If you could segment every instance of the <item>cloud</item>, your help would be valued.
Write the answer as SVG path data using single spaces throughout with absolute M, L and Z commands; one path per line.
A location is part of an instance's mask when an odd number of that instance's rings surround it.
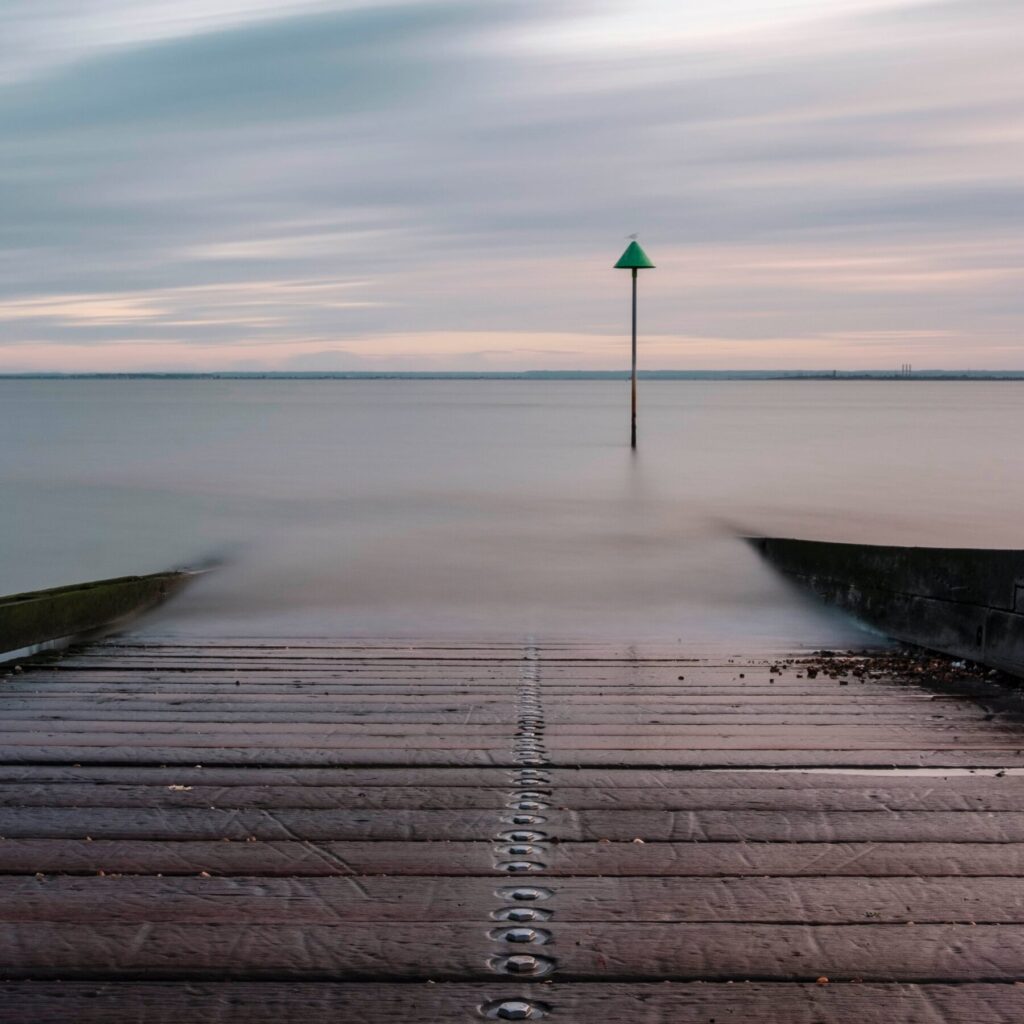
M 100 362 L 137 357 L 126 347 L 144 323 L 149 343 L 230 361 L 254 344 L 282 365 L 337 351 L 373 363 L 485 360 L 490 364 L 597 365 L 605 339 L 622 336 L 624 282 L 609 270 L 627 233 L 639 230 L 659 269 L 644 277 L 644 328 L 679 345 L 648 348 L 651 358 L 703 358 L 685 339 L 717 338 L 723 365 L 776 365 L 779 338 L 802 346 L 806 366 L 836 337 L 875 339 L 841 349 L 851 366 L 879 363 L 887 336 L 895 354 L 919 330 L 934 365 L 980 365 L 979 349 L 1008 366 L 1024 367 L 1013 333 L 1023 308 L 1021 243 L 1024 73 L 1016 51 L 1024 10 L 1003 0 L 844 3 L 826 18 L 819 3 L 782 7 L 760 0 L 727 5 L 640 0 L 628 9 L 592 0 L 559 5 L 425 2 L 390 6 L 219 1 L 207 9 L 142 0 L 132 5 L 96 0 L 78 7 L 79 44 L 46 49 L 54 25 L 20 2 L 3 16 L 33 58 L 23 74 L 0 84 L 0 350 L 38 347 L 41 368 L 71 350 Z M 478 339 L 471 345 L 444 345 L 448 335 Z

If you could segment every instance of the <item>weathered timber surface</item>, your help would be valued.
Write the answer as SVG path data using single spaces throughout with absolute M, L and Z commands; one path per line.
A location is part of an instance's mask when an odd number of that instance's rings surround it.
M 421 1020 L 449 1024 L 486 1020 L 486 1009 L 514 997 L 549 1010 L 549 1021 L 612 1022 L 635 1021 L 644 1024 L 706 1024 L 713 1022 L 773 1024 L 894 1024 L 1016 1024 L 1024 1015 L 1024 987 L 1013 984 L 810 984 L 622 983 L 616 981 L 560 985 L 528 984 L 510 979 L 504 982 L 384 984 L 283 982 L 242 983 L 78 982 L 11 982 L 0 986 L 4 1009 L 13 1021 L 33 1020 L 34 1024 L 66 1024 L 72 1011 L 76 1024 L 179 1024 L 183 1021 L 211 1020 L 223 1024 L 278 1024 L 291 1018 L 314 1024 L 361 1022 L 376 1024 Z
M 410 743 L 344 751 L 332 748 L 169 747 L 122 747 L 47 745 L 36 746 L 12 745 L 1 751 L 7 765 L 29 764 L 140 765 L 277 766 L 283 768 L 361 766 L 419 765 L 425 769 L 443 766 L 515 767 L 515 759 L 505 751 L 481 749 L 418 749 Z M 1019 746 L 994 746 L 963 750 L 953 745 L 928 749 L 822 748 L 791 750 L 781 745 L 754 749 L 650 750 L 586 750 L 562 748 L 560 761 L 566 765 L 610 769 L 641 766 L 704 769 L 781 767 L 818 769 L 839 768 L 1018 768 L 1024 760 L 1024 742 Z
M 355 810 L 282 808 L 243 810 L 234 808 L 0 807 L 0 832 L 6 839 L 35 838 L 72 839 L 89 835 L 94 839 L 220 840 L 371 841 L 429 842 L 443 837 L 445 841 L 492 841 L 503 810 L 484 808 L 472 810 L 367 809 Z M 952 812 L 875 810 L 833 811 L 689 810 L 567 810 L 544 808 L 544 832 L 551 842 L 565 845 L 593 838 L 624 842 L 640 839 L 645 843 L 734 842 L 781 843 L 917 842 L 936 843 L 1024 843 L 1024 812 Z
M 495 1019 L 501 1001 L 525 999 L 534 1020 L 679 1022 L 1018 1022 L 1024 1006 L 1024 728 L 971 698 L 898 684 L 876 674 L 812 678 L 782 651 L 760 658 L 609 646 L 210 641 L 141 639 L 110 641 L 0 677 L 0 1010 L 0 1019 L 100 1021 L 462 1021 Z M 516 955 L 537 956 L 537 979 L 508 973 Z M 507 929 L 526 926 L 526 942 Z
M 978 797 L 1001 791 L 1024 792 L 1024 769 L 937 769 L 928 771 L 768 769 L 614 769 L 554 767 L 549 763 L 540 769 L 550 787 L 616 790 L 627 788 L 677 791 L 751 789 L 796 791 L 825 788 L 830 791 L 878 787 L 915 793 L 956 792 Z M 271 786 L 389 788 L 405 789 L 414 787 L 469 788 L 492 787 L 503 793 L 508 789 L 509 768 L 409 767 L 268 768 L 257 766 L 148 766 L 56 764 L 31 765 L 0 763 L 0 783 L 43 783 L 86 782 L 102 785 L 134 785 L 158 787 L 170 793 L 180 784 L 231 787 Z
M 509 802 L 506 788 L 437 785 L 405 786 L 219 785 L 163 786 L 164 792 L 155 792 L 153 786 L 64 782 L 24 784 L 0 783 L 0 808 L 151 808 L 157 798 L 163 808 L 278 809 L 338 809 L 455 810 L 506 808 Z M 983 784 L 968 790 L 942 786 L 930 789 L 863 786 L 859 789 L 805 788 L 745 788 L 742 779 L 732 787 L 689 788 L 682 779 L 669 788 L 608 788 L 558 785 L 559 811 L 562 806 L 580 811 L 613 808 L 629 811 L 652 808 L 683 812 L 717 810 L 834 812 L 839 811 L 1024 812 L 1024 787 L 998 785 L 986 779 Z
M 491 958 L 521 954 L 523 945 L 501 939 L 502 928 L 442 922 L 404 923 L 397 927 L 346 920 L 332 925 L 306 924 L 78 924 L 72 929 L 56 923 L 0 924 L 0 950 L 6 973 L 25 978 L 79 977 L 216 979 L 301 978 L 388 980 L 486 980 L 495 974 Z M 812 981 L 823 974 L 838 981 L 1024 981 L 1024 929 L 987 925 L 942 924 L 798 925 L 776 923 L 580 924 L 559 922 L 544 931 L 554 937 L 529 951 L 555 958 L 561 979 L 588 981 L 610 978 L 644 980 L 747 980 Z
M 196 875 L 200 873 L 255 876 L 474 875 L 509 877 L 500 865 L 513 859 L 484 842 L 387 842 L 233 841 L 45 840 L 8 839 L 0 843 L 0 873 L 151 874 Z M 1024 877 L 1024 844 L 978 843 L 803 843 L 731 842 L 637 843 L 632 840 L 560 844 L 537 861 L 543 870 L 510 877 L 528 878 L 601 875 L 648 876 L 903 876 Z M 503 832 L 513 826 L 502 821 Z
M 111 901 L 117 901 L 119 923 L 262 923 L 336 925 L 345 922 L 470 922 L 473 928 L 492 918 L 496 885 L 492 877 L 362 876 L 358 878 L 254 878 L 246 876 L 165 878 L 146 876 L 83 878 L 56 875 L 46 877 L 0 876 L 0 920 L 6 923 L 93 922 L 108 913 Z M 558 884 L 558 902 L 551 919 L 561 922 L 676 922 L 844 924 L 901 923 L 1024 924 L 1024 888 L 1013 878 L 736 877 L 714 879 L 687 877 L 583 877 L 565 877 Z

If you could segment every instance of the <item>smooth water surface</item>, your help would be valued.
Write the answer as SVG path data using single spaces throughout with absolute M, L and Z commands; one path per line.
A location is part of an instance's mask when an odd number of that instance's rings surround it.
M 1017 470 L 1024 427 L 1024 385 L 1000 382 L 688 381 L 641 382 L 640 454 L 628 449 L 628 383 L 554 381 L 0 380 L 0 593 L 228 558 L 228 563 L 164 612 L 151 628 L 164 632 L 235 635 L 545 637 L 827 644 L 850 642 L 849 628 L 800 602 L 736 537 L 743 530 L 839 540 L 949 545 L 1022 546 L 1024 481 Z

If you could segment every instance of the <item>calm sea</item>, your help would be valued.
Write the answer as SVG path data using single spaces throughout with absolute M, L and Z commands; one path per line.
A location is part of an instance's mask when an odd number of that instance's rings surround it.
M 1017 546 L 1022 545 L 1024 385 L 998 382 L 641 382 L 641 451 L 634 457 L 627 446 L 628 384 L 584 381 L 165 381 L 0 381 L 0 593 L 225 559 L 225 567 L 205 579 L 147 627 L 163 633 L 241 635 L 658 638 L 691 642 L 837 644 L 851 641 L 850 628 L 803 603 L 776 581 L 737 537 L 744 531 L 887 543 Z

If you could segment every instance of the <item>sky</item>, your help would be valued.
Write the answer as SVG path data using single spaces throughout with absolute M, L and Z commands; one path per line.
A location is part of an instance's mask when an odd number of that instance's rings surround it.
M 640 277 L 640 365 L 652 369 L 871 368 L 1024 369 L 1024 7 L 1019 0 L 588 0 L 377 0 L 6 0 L 0 12 L 0 371 L 429 370 L 620 369 L 628 365 L 629 275 L 611 267 L 635 232 L 656 265 Z

